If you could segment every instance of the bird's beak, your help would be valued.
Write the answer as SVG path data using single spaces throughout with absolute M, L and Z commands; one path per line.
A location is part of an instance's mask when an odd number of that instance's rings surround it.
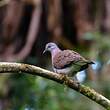
M 46 51 L 46 48 L 43 52 L 44 55 L 47 50 Z

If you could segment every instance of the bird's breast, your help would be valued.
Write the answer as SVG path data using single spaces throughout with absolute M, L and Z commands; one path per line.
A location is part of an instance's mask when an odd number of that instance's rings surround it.
M 54 67 L 53 68 L 54 72 L 59 73 L 57 74 L 62 74 L 69 75 L 75 72 L 73 71 L 76 70 L 72 67 L 67 67 L 62 69 L 58 69 Z

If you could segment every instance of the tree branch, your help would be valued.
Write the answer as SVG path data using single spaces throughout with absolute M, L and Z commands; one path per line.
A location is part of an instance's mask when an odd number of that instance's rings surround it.
M 98 93 L 94 90 L 88 87 L 78 83 L 79 82 L 75 82 L 67 77 L 68 78 L 64 79 L 63 79 L 61 74 L 59 74 L 52 72 L 49 71 L 36 66 L 25 64 L 17 63 L 1 62 L 0 65 L 0 73 L 4 73 L 8 72 L 15 73 L 25 73 L 29 74 L 36 75 L 49 79 L 50 79 L 57 82 L 61 84 L 63 84 L 65 80 L 66 80 L 67 83 L 66 84 L 69 88 L 73 89 L 87 97 L 99 104 L 108 110 L 110 110 L 110 100 L 106 98 L 100 94 Z

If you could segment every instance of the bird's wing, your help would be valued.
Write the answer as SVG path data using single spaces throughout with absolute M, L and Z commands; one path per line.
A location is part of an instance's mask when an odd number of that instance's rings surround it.
M 89 61 L 84 58 L 78 53 L 71 50 L 65 50 L 63 51 L 62 51 L 55 55 L 55 56 L 53 60 L 53 66 L 58 69 L 60 69 L 70 66 L 72 64 L 76 64 L 80 66 L 82 66 L 88 63 L 86 62 Z

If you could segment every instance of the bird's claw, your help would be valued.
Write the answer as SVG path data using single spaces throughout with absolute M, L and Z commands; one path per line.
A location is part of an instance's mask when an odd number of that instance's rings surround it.
M 61 80 L 65 81 L 63 83 L 64 85 L 68 84 L 68 76 L 64 74 L 61 74 Z
M 62 74 L 61 75 L 61 80 L 65 81 L 62 83 L 65 85 L 67 85 L 69 83 L 69 79 L 73 80 L 75 83 L 80 84 L 80 83 L 76 77 L 69 77 L 68 79 L 68 75 Z

